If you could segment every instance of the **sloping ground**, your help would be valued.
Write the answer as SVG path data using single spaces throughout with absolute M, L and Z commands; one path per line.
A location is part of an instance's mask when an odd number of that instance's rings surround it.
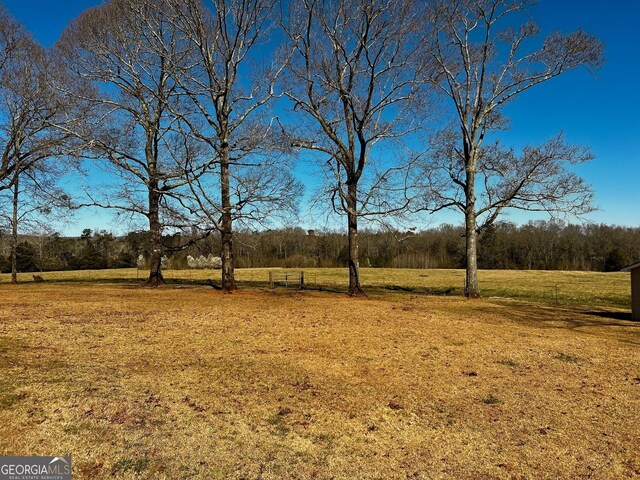
M 59 285 L 47 283 L 0 287 L 0 455 L 72 455 L 75 478 L 323 478 L 350 479 L 397 478 L 630 478 L 640 476 L 640 324 L 518 302 L 394 294 L 361 300 L 325 293 L 247 290 L 227 296 L 205 288 L 165 288 L 151 290 L 121 285 Z

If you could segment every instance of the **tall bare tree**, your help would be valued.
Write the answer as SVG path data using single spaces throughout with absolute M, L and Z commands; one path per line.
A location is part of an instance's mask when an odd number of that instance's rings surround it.
M 419 8 L 415 3 L 407 0 L 303 0 L 290 3 L 285 29 L 294 52 L 285 75 L 285 94 L 293 103 L 294 117 L 284 129 L 294 145 L 321 154 L 326 182 L 324 190 L 334 211 L 347 217 L 349 252 L 349 295 L 362 295 L 359 270 L 358 219 L 392 215 L 404 211 L 409 204 L 408 176 L 410 161 L 396 142 L 415 130 L 413 105 L 418 88 L 414 61 L 417 45 L 413 40 Z
M 543 39 L 540 47 L 530 48 L 540 30 L 527 14 L 527 8 L 532 2 L 525 0 L 436 0 L 425 12 L 425 38 L 423 46 L 426 61 L 435 64 L 428 80 L 447 97 L 455 113 L 455 121 L 435 138 L 432 162 L 426 177 L 430 198 L 428 208 L 433 212 L 447 208 L 459 209 L 465 216 L 466 258 L 466 297 L 478 297 L 477 250 L 478 234 L 508 208 L 536 211 L 557 212 L 580 214 L 591 210 L 591 192 L 583 180 L 566 169 L 566 165 L 587 161 L 592 157 L 585 148 L 567 145 L 560 135 L 540 146 L 529 146 L 518 152 L 504 147 L 496 141 L 497 132 L 505 128 L 508 122 L 502 113 L 504 107 L 529 89 L 577 67 L 596 67 L 601 65 L 603 48 L 599 40 L 579 30 L 571 34 L 552 33 Z
M 273 27 L 274 0 L 215 0 L 204 2 L 198 0 L 176 1 L 174 24 L 188 40 L 196 53 L 191 64 L 179 72 L 180 87 L 197 107 L 198 117 L 194 119 L 184 118 L 193 137 L 205 145 L 212 162 L 205 171 L 190 165 L 185 172 L 192 195 L 191 210 L 199 217 L 198 229 L 219 231 L 221 236 L 222 289 L 228 293 L 236 289 L 233 253 L 234 222 L 262 222 L 275 214 L 292 210 L 301 188 L 293 179 L 287 159 L 272 128 L 267 114 L 274 98 L 273 86 L 281 70 L 276 60 L 274 42 L 266 45 L 270 31 Z
M 93 83 L 93 90 L 83 90 L 80 96 L 94 106 L 94 122 L 83 122 L 70 129 L 73 134 L 84 141 L 90 156 L 108 161 L 106 165 L 118 180 L 106 199 L 94 198 L 88 203 L 147 218 L 150 234 L 150 271 L 147 285 L 156 286 L 163 281 L 161 262 L 163 255 L 162 233 L 164 228 L 172 223 L 173 214 L 172 205 L 180 187 L 184 186 L 183 171 L 188 155 L 193 152 L 179 126 L 180 119 L 173 111 L 185 111 L 175 78 L 175 70 L 191 57 L 180 32 L 175 29 L 170 19 L 174 14 L 169 1 L 113 0 L 100 6 L 87 10 L 67 28 L 57 46 L 58 50 L 71 70 L 81 78 Z
M 55 185 L 54 179 L 60 176 L 69 165 L 66 161 L 74 147 L 69 135 L 55 126 L 65 123 L 79 111 L 56 87 L 60 81 L 65 81 L 59 76 L 62 72 L 54 58 L 21 29 L 20 25 L 9 17 L 4 10 L 0 10 L 0 147 L 2 154 L 0 169 L 0 192 L 5 190 L 10 193 L 1 198 L 7 201 L 7 205 L 1 205 L 0 210 L 7 218 L 12 230 L 12 282 L 17 283 L 17 260 L 18 224 L 37 211 L 43 213 L 52 211 L 52 207 L 65 199 L 62 193 Z M 25 202 L 20 200 L 20 195 L 28 191 L 30 195 Z

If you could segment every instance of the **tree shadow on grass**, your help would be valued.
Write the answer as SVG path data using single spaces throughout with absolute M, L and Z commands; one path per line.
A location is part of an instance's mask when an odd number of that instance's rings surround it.
M 545 306 L 537 304 L 521 302 L 507 302 L 497 301 L 507 309 L 503 316 L 517 323 L 539 328 L 564 329 L 574 330 L 579 329 L 583 332 L 591 331 L 598 334 L 609 334 L 628 342 L 640 344 L 640 322 L 631 321 L 631 314 L 623 311 L 589 309 L 584 307 L 578 307 L 572 308 Z M 485 308 L 479 305 L 478 309 L 482 310 Z M 491 310 L 487 308 L 485 312 L 490 313 Z
M 588 311 L 583 314 L 590 315 L 617 320 L 628 321 L 633 321 L 631 312 L 609 311 Z M 640 322 L 636 322 L 640 327 Z

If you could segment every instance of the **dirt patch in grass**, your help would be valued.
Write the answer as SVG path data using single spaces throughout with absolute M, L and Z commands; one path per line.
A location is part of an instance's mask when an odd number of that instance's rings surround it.
M 0 455 L 73 455 L 74 478 L 262 478 L 266 479 L 311 478 L 620 478 L 640 476 L 640 417 L 640 330 L 637 324 L 567 310 L 501 300 L 467 301 L 458 297 L 434 297 L 397 293 L 354 300 L 338 294 L 288 292 L 282 294 L 251 290 L 228 296 L 205 288 L 148 290 L 115 285 L 45 285 L 0 286 Z

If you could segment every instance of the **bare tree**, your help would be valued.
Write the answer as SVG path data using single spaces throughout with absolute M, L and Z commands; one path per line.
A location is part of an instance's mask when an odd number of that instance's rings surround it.
M 2 154 L 0 169 L 0 191 L 8 191 L 6 206 L 0 206 L 0 211 L 6 216 L 12 232 L 11 262 L 12 266 L 12 282 L 17 283 L 17 260 L 18 224 L 28 219 L 35 222 L 34 213 L 50 213 L 54 207 L 64 200 L 64 195 L 55 185 L 54 179 L 58 177 L 66 170 L 68 154 L 73 148 L 73 142 L 69 142 L 69 135 L 55 128 L 55 124 L 64 124 L 76 109 L 56 88 L 60 71 L 53 57 L 24 32 L 16 22 L 10 19 L 4 11 L 0 11 L 0 146 Z M 20 200 L 20 194 L 26 192 L 30 194 L 26 202 Z
M 198 0 L 176 2 L 174 24 L 188 40 L 196 53 L 191 64 L 179 72 L 179 81 L 182 89 L 195 105 L 199 114 L 197 118 L 182 118 L 188 124 L 191 135 L 205 146 L 212 162 L 206 170 L 189 165 L 185 172 L 192 200 L 189 209 L 199 218 L 198 229 L 205 231 L 215 230 L 221 233 L 222 289 L 229 293 L 236 289 L 233 254 L 234 223 L 263 222 L 272 217 L 292 210 L 302 187 L 293 180 L 287 157 L 280 147 L 280 140 L 274 133 L 267 115 L 274 96 L 273 85 L 281 70 L 273 53 L 267 54 L 265 49 L 274 50 L 274 44 L 264 45 L 273 26 L 274 0 L 214 0 L 204 3 Z
M 77 137 L 84 141 L 89 157 L 107 160 L 106 166 L 117 179 L 117 184 L 110 187 L 107 198 L 97 198 L 92 194 L 90 204 L 117 210 L 133 216 L 141 215 L 148 220 L 150 233 L 150 271 L 147 285 L 156 286 L 163 281 L 161 262 L 163 255 L 162 234 L 164 228 L 172 225 L 178 190 L 185 185 L 183 178 L 184 164 L 195 161 L 186 157 L 193 152 L 179 125 L 182 120 L 172 112 L 179 111 L 185 116 L 186 107 L 175 80 L 175 70 L 191 57 L 182 36 L 169 19 L 174 14 L 168 1 L 113 0 L 103 5 L 87 10 L 67 28 L 57 46 L 58 50 L 71 70 L 79 77 L 90 82 L 94 88 L 68 92 L 88 102 L 94 106 L 94 122 L 82 122 L 68 129 Z
M 334 212 L 347 217 L 349 250 L 349 295 L 363 294 L 360 283 L 358 241 L 358 219 L 388 216 L 406 210 L 410 201 L 409 176 L 411 156 L 397 141 L 415 131 L 415 111 L 413 107 L 418 89 L 414 59 L 416 44 L 413 40 L 419 10 L 413 2 L 406 0 L 302 0 L 291 4 L 285 28 L 294 52 L 285 75 L 285 94 L 293 103 L 294 116 L 284 130 L 294 145 L 317 153 L 322 157 L 325 180 L 324 191 Z
M 445 95 L 455 112 L 455 121 L 435 138 L 433 155 L 426 181 L 430 196 L 428 208 L 433 212 L 447 208 L 459 209 L 465 217 L 466 257 L 466 275 L 465 296 L 479 297 L 477 269 L 477 242 L 479 232 L 493 223 L 506 208 L 526 210 L 580 214 L 591 210 L 591 191 L 583 180 L 566 169 L 565 165 L 583 162 L 592 158 L 587 149 L 565 144 L 561 135 L 540 146 L 528 146 L 518 153 L 502 146 L 495 139 L 496 133 L 507 126 L 508 121 L 502 114 L 503 107 L 524 92 L 565 72 L 581 66 L 596 67 L 601 64 L 603 47 L 600 41 L 580 30 L 566 35 L 556 32 L 548 35 L 537 49 L 531 49 L 532 40 L 540 33 L 533 21 L 526 21 L 515 27 L 531 2 L 524 0 L 437 0 L 425 12 L 425 38 L 423 46 L 426 61 L 434 63 L 436 69 L 430 72 L 430 82 Z

